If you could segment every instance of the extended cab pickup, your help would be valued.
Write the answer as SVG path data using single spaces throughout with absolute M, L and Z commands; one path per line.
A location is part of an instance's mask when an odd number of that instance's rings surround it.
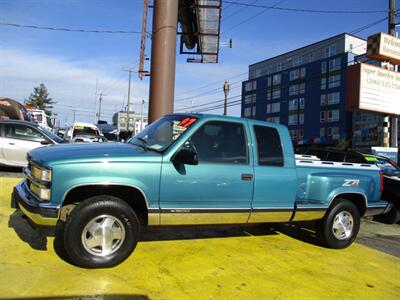
M 359 230 L 361 216 L 380 214 L 388 210 L 388 203 L 380 201 L 382 182 L 379 169 L 371 165 L 325 162 L 302 157 L 296 161 L 288 129 L 281 125 L 246 119 L 196 114 L 183 115 L 167 115 L 152 124 L 125 144 L 117 143 L 56 145 L 32 150 L 28 156 L 29 165 L 25 170 L 26 178 L 14 188 L 13 198 L 16 204 L 29 219 L 38 225 L 53 226 L 60 225 L 66 252 L 76 265 L 91 268 L 115 266 L 125 260 L 135 248 L 141 226 L 220 224 L 239 224 L 273 222 L 315 221 L 318 235 L 325 246 L 332 248 L 345 248 L 353 242 Z

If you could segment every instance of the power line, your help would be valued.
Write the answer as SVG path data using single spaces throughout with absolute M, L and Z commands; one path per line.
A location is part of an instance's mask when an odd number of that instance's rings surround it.
M 354 10 L 326 10 L 304 9 L 294 8 L 284 7 L 274 6 L 260 5 L 238 2 L 225 0 L 222 2 L 227 3 L 229 3 L 235 5 L 247 7 L 252 7 L 266 9 L 271 9 L 285 11 L 301 12 L 312 13 L 316 13 L 337 14 L 365 14 L 384 13 L 388 13 L 388 11 L 386 10 L 369 10 L 371 11 L 365 10 L 356 11 Z
M 365 30 L 374 26 L 383 22 L 384 20 L 385 22 L 388 18 L 389 17 L 384 17 L 384 18 L 377 20 L 369 24 L 363 26 L 350 32 L 351 34 L 355 34 Z
M 235 25 L 234 25 L 223 32 L 221 33 L 223 34 L 227 33 L 226 32 L 238 27 L 243 24 L 247 22 L 252 20 L 262 14 L 271 9 L 272 8 L 266 8 L 261 11 L 262 12 L 257 12 L 257 13 L 244 20 L 240 22 Z M 280 4 L 286 1 L 287 0 L 282 0 L 277 2 L 271 7 L 276 7 Z
M 63 28 L 49 27 L 43 26 L 29 25 L 25 25 L 13 23 L 8 23 L 0 22 L 0 26 L 5 26 L 21 28 L 37 29 L 42 30 L 60 31 L 69 32 L 91 33 L 110 34 L 141 34 L 141 32 L 137 31 L 112 30 L 105 30 L 89 29 L 85 29 Z

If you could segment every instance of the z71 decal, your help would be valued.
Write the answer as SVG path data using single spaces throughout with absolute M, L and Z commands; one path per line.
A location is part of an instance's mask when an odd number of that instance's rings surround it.
M 342 186 L 351 187 L 358 187 L 359 185 L 360 180 L 356 179 L 344 179 L 344 182 Z

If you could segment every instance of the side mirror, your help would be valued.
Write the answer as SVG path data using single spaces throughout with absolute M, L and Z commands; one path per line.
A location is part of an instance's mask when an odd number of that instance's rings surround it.
M 190 165 L 198 165 L 198 159 L 197 154 L 195 151 L 187 149 L 180 149 L 173 157 L 172 159 L 173 163 L 187 164 Z
M 45 139 L 44 138 L 41 142 L 42 145 L 47 145 L 52 144 L 49 140 Z

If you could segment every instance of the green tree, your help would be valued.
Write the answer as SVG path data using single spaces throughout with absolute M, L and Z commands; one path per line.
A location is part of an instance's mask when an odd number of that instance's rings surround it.
M 51 105 L 56 103 L 49 96 L 49 94 L 46 87 L 42 82 L 39 86 L 35 87 L 33 92 L 25 102 L 26 104 L 34 107 L 41 110 L 44 110 L 47 115 L 51 116 L 52 114 L 51 108 L 52 110 L 53 106 Z

